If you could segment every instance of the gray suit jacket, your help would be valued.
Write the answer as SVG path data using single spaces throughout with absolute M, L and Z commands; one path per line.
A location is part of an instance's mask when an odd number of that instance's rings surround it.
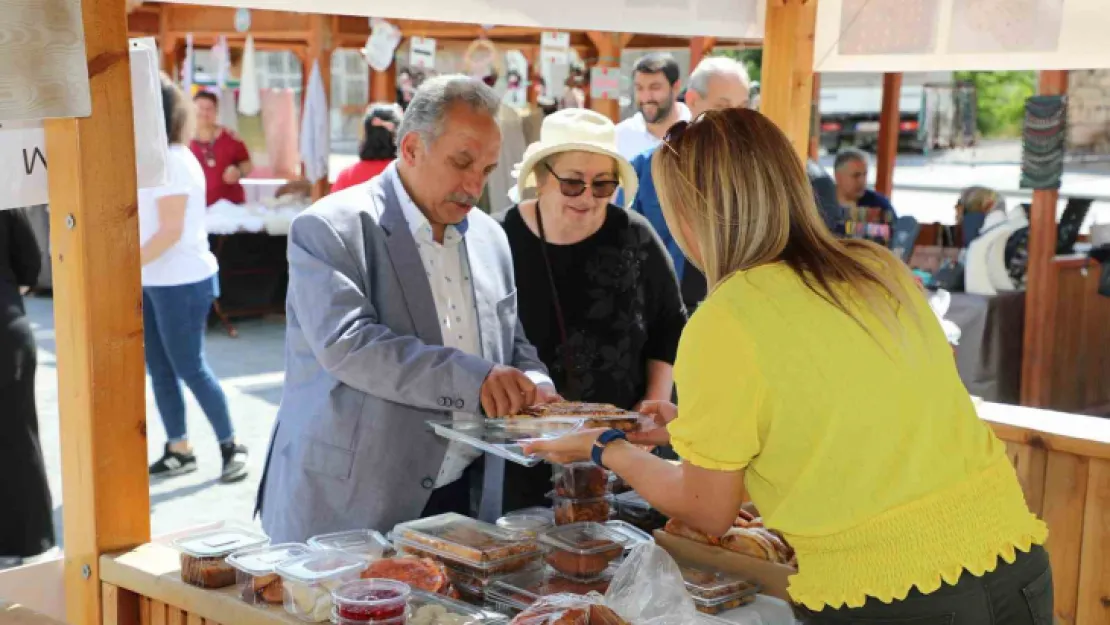
M 424 424 L 429 419 L 448 418 L 451 410 L 480 413 L 480 387 L 494 363 L 509 364 L 525 371 L 547 372 L 525 337 L 517 315 L 517 302 L 510 248 L 501 226 L 479 210 L 470 212 L 464 243 L 470 266 L 481 341 L 482 358 L 443 346 L 433 297 L 418 250 L 395 193 L 396 165 L 369 182 L 324 198 L 293 221 L 288 240 L 289 282 L 287 299 L 286 376 L 262 493 L 262 524 L 274 542 L 302 541 L 314 534 L 360 528 L 388 531 L 397 523 L 417 518 L 425 507 L 448 446 Z

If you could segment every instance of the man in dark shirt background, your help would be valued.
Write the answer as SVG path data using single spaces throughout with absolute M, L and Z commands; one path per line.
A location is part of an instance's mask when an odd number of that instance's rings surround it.
M 889 198 L 867 187 L 867 179 L 869 160 L 866 153 L 856 148 L 849 148 L 838 152 L 834 162 L 834 171 L 836 182 L 838 201 L 845 214 L 846 222 L 844 229 L 841 233 L 858 238 L 865 238 L 888 246 L 892 233 L 893 224 L 897 216 Z
M 247 147 L 237 135 L 219 124 L 219 99 L 214 93 L 200 91 L 194 98 L 197 116 L 197 129 L 189 147 L 200 163 L 205 175 L 207 191 L 206 202 L 209 206 L 222 199 L 238 204 L 245 204 L 245 193 L 240 181 L 251 173 L 252 165 Z

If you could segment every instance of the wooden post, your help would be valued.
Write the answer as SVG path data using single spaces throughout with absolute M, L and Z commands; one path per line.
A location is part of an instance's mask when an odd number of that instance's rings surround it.
M 332 28 L 333 21 L 330 15 L 312 14 L 311 19 L 311 31 L 308 42 L 307 62 L 305 66 L 304 78 L 307 86 L 314 65 L 318 64 L 324 84 L 325 100 L 331 103 L 331 74 L 333 37 Z M 313 201 L 317 200 L 327 195 L 330 190 L 329 176 L 325 177 L 313 183 L 311 197 Z M 307 97 L 307 88 L 303 94 Z M 302 105 L 302 115 L 304 109 Z
M 619 69 L 622 50 L 632 36 L 616 33 L 591 31 L 587 33 L 597 52 L 597 67 Z M 619 99 L 590 98 L 588 103 L 591 109 L 607 116 L 615 123 L 620 121 L 620 104 Z
M 804 159 L 808 153 L 814 54 L 814 35 L 817 7 L 817 0 L 767 0 L 761 93 L 761 112 L 778 125 L 790 139 L 800 157 Z
M 1020 397 L 1023 406 L 1047 407 L 1050 400 L 1053 348 L 1053 333 L 1055 329 L 1056 284 L 1051 265 L 1054 260 L 1057 234 L 1056 213 L 1059 195 L 1057 190 L 1033 190 L 1030 215 L 1022 372 Z M 1039 91 L 1040 95 L 1063 95 L 1067 92 L 1068 72 L 1060 70 L 1040 72 Z
M 708 37 L 700 36 L 691 38 L 689 46 L 690 52 L 690 62 L 689 71 L 692 73 L 697 66 L 713 48 L 717 41 L 715 37 Z
M 889 198 L 893 187 L 893 172 L 898 151 L 901 118 L 900 113 L 900 100 L 902 80 L 902 73 L 884 73 L 883 80 L 882 103 L 877 148 L 875 190 Z
M 370 79 L 369 94 L 371 102 L 392 102 L 396 101 L 396 70 L 393 64 L 381 72 L 370 68 Z
M 103 553 L 131 548 L 150 540 L 150 507 L 147 465 L 146 415 L 135 155 L 125 0 L 102 0 L 81 3 L 93 111 L 89 118 L 48 120 L 45 125 L 49 170 L 49 187 L 62 465 L 64 501 L 65 583 L 68 623 L 99 623 L 102 614 L 98 558 Z

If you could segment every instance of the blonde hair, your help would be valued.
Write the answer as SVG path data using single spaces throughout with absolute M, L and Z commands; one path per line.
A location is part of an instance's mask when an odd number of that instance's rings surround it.
M 710 291 L 737 272 L 780 261 L 788 265 L 813 292 L 870 331 L 844 300 L 846 292 L 853 302 L 872 311 L 893 334 L 900 337 L 899 308 L 905 306 L 917 317 L 907 285 L 913 281 L 908 269 L 888 250 L 868 241 L 836 239 L 821 220 L 804 166 L 786 136 L 768 118 L 750 109 L 737 108 L 707 112 L 685 127 L 674 128 L 652 159 L 652 172 L 666 222 L 682 250 L 706 276 Z

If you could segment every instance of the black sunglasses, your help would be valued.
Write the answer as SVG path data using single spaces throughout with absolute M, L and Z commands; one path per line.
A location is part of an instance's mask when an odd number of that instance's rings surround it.
M 560 190 L 563 195 L 567 197 L 580 197 L 586 190 L 587 186 L 590 187 L 593 197 L 600 199 L 612 197 L 620 183 L 619 180 L 613 180 L 595 181 L 588 183 L 583 180 L 562 178 L 556 174 L 549 164 L 544 163 L 544 166 L 547 170 L 560 184 Z

